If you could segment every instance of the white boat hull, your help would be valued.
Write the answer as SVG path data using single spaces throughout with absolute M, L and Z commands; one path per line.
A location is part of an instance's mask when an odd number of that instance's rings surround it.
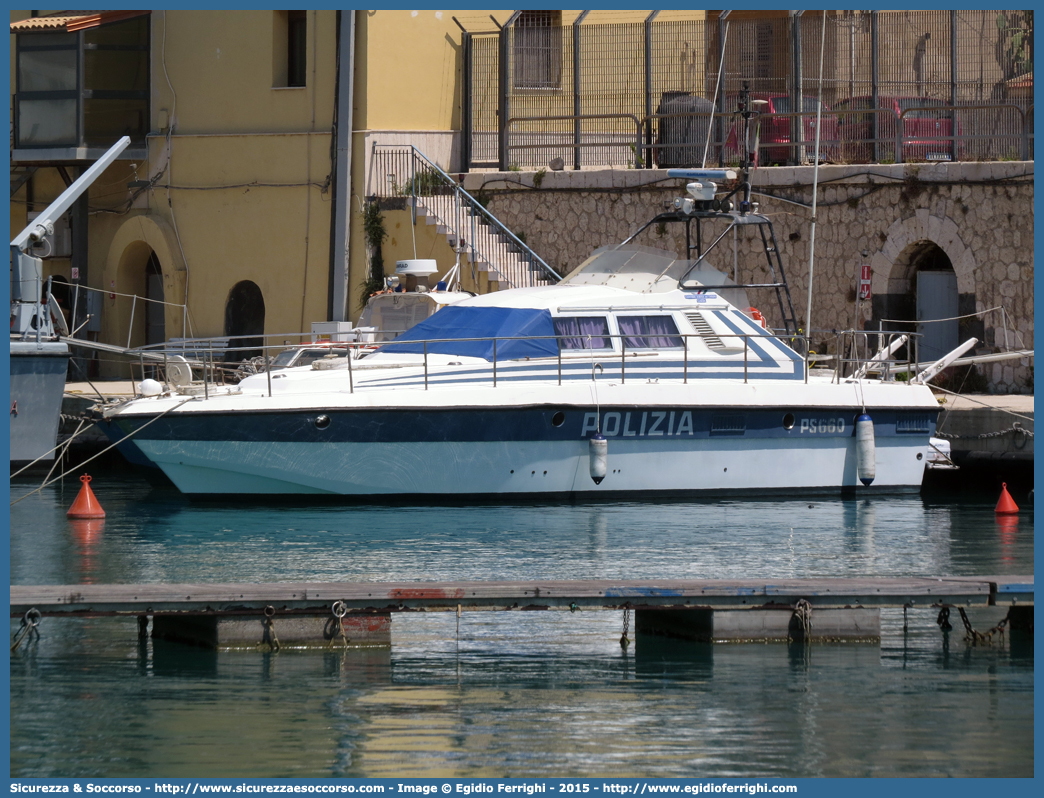
M 596 485 L 590 475 L 587 439 L 530 441 L 349 441 L 139 440 L 138 446 L 185 494 L 325 494 L 358 497 L 469 497 L 621 495 L 649 496 L 775 492 L 836 492 L 861 489 L 856 471 L 856 439 L 850 434 L 813 436 L 799 433 L 785 437 L 623 437 L 619 434 L 608 438 L 608 467 L 604 480 Z M 922 480 L 929 435 L 884 435 L 877 440 L 875 489 L 918 488 Z
M 703 293 L 641 295 L 620 289 L 552 288 L 504 292 L 463 302 L 434 316 L 445 327 L 425 330 L 434 340 L 421 342 L 400 340 L 341 368 L 294 369 L 246 378 L 233 391 L 208 389 L 204 396 L 167 395 L 140 399 L 113 413 L 110 420 L 185 493 L 195 495 L 330 495 L 391 500 L 613 496 L 644 497 L 721 493 L 836 492 L 858 489 L 855 421 L 865 411 L 872 417 L 876 447 L 874 489 L 918 489 L 939 407 L 927 386 L 892 382 L 846 382 L 805 375 L 804 363 L 796 353 L 741 313 L 712 309 Z M 674 316 L 650 316 L 650 324 L 690 325 L 690 315 L 710 332 L 655 338 L 656 347 L 638 347 L 639 339 L 622 332 L 615 347 L 564 334 L 561 350 L 539 331 L 553 329 L 551 312 L 528 307 L 540 303 L 558 306 L 567 300 L 586 314 L 589 302 L 615 300 L 621 324 L 638 324 L 628 313 L 668 313 L 666 302 L 682 302 Z M 608 445 L 604 479 L 597 485 L 592 477 L 590 440 L 601 435 Z

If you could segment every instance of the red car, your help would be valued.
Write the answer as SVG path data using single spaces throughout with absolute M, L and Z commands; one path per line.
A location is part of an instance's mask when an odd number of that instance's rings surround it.
M 791 139 L 792 123 L 796 117 L 774 115 L 792 113 L 792 98 L 788 95 L 776 95 L 764 93 L 751 93 L 752 100 L 764 100 L 768 104 L 757 106 L 761 112 L 760 125 L 759 165 L 796 163 L 800 149 L 804 147 L 804 161 L 812 161 L 815 156 L 815 150 L 818 101 L 814 96 L 802 95 L 802 109 L 807 115 L 800 117 L 802 128 L 800 140 L 794 144 Z M 830 113 L 830 108 L 824 104 L 820 142 L 820 160 L 833 160 L 839 136 L 836 116 Z
M 785 94 L 751 92 L 750 97 L 760 115 L 758 165 L 766 165 L 794 163 L 798 161 L 811 162 L 815 156 L 817 98 L 806 95 L 802 97 L 802 105 L 806 115 L 801 117 L 779 116 L 791 113 L 792 98 Z M 838 136 L 837 118 L 824 103 L 822 117 L 822 133 L 820 143 L 820 160 L 835 160 L 838 146 Z M 739 151 L 740 145 L 736 135 L 742 131 L 742 122 L 737 120 L 725 144 L 726 152 Z M 798 142 L 792 144 L 791 138 L 792 124 L 799 117 L 803 131 Z M 726 107 L 735 110 L 739 96 L 730 96 Z
M 955 161 L 955 151 L 953 112 L 945 107 L 945 101 L 923 97 L 903 97 L 879 96 L 877 106 L 881 110 L 876 113 L 843 113 L 873 110 L 873 98 L 869 96 L 847 98 L 835 103 L 834 110 L 838 112 L 837 125 L 840 132 L 842 158 L 848 162 L 870 162 L 874 160 L 874 116 L 878 121 L 877 139 L 878 144 L 876 161 L 898 160 L 896 139 L 900 130 L 898 122 L 902 119 L 901 136 L 901 161 Z M 960 136 L 960 127 L 958 123 L 956 136 Z

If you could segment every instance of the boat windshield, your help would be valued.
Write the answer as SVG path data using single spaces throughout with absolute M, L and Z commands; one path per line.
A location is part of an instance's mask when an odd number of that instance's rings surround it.
M 557 356 L 558 350 L 551 313 L 546 310 L 513 308 L 449 306 L 413 327 L 393 342 L 380 348 L 380 352 L 445 354 L 482 358 L 491 362 L 494 358 L 494 346 L 497 360 L 549 357 Z M 441 340 L 441 342 L 424 344 L 419 342 Z
M 403 332 L 432 315 L 438 307 L 429 295 L 421 293 L 404 293 L 402 294 L 383 294 L 370 298 L 358 322 L 359 327 L 376 328 L 378 342 L 394 340 Z
M 661 293 L 679 288 L 679 279 L 686 278 L 685 289 L 697 286 L 720 288 L 718 295 L 735 306 L 745 308 L 749 306 L 745 291 L 740 288 L 728 288 L 736 283 L 704 259 L 697 261 L 676 258 L 671 252 L 638 245 L 616 246 L 599 248 L 572 273 L 562 280 L 562 284 L 603 285 L 621 288 L 640 293 Z
M 625 282 L 630 291 L 645 292 L 652 290 L 654 285 L 660 282 L 669 283 L 663 290 L 672 290 L 677 287 L 677 282 L 693 264 L 691 260 L 677 258 L 670 252 L 642 246 L 606 246 L 598 249 L 571 274 L 563 279 L 562 283 L 583 284 L 619 285 Z
M 294 348 L 279 353 L 272 362 L 272 369 L 284 368 L 291 365 L 295 367 L 309 365 L 313 362 L 328 356 L 347 357 L 349 351 L 345 348 L 316 348 L 312 349 Z

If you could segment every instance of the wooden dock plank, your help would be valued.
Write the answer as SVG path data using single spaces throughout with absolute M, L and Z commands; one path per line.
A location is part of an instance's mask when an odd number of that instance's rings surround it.
M 231 615 L 253 613 L 270 606 L 283 613 L 328 614 L 334 601 L 342 601 L 351 612 L 447 611 L 456 610 L 568 609 L 572 607 L 614 609 L 623 607 L 740 608 L 793 603 L 801 597 L 817 607 L 970 605 L 1033 603 L 1033 576 L 997 577 L 869 577 L 763 580 L 617 580 L 304 583 L 127 584 L 83 585 L 11 585 L 11 616 L 20 616 L 32 607 L 45 615 L 91 615 L 181 613 Z

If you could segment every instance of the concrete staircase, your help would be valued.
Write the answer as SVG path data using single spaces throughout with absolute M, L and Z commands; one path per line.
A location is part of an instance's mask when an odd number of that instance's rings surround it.
M 464 203 L 459 201 L 457 192 L 447 192 L 415 197 L 418 224 L 422 216 L 427 225 L 437 225 L 436 233 L 445 235 L 449 245 L 455 249 L 459 247 L 480 273 L 485 273 L 491 291 L 511 288 L 553 284 L 558 281 L 546 273 L 516 241 L 487 222 L 481 214 L 473 211 Z

